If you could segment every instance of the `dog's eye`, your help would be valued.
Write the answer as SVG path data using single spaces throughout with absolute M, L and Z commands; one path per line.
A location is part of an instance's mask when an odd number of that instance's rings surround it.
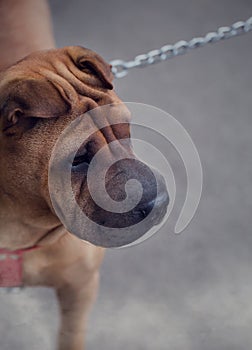
M 90 75 L 96 75 L 97 77 L 97 73 L 94 67 L 89 61 L 83 60 L 84 61 L 79 61 L 78 66 L 81 71 Z

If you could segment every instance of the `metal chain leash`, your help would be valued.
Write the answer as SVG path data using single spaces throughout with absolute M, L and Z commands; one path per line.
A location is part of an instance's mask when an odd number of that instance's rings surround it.
M 218 28 L 216 32 L 211 32 L 207 33 L 204 37 L 196 37 L 188 41 L 181 40 L 172 45 L 166 45 L 158 49 L 153 50 L 145 54 L 138 55 L 132 60 L 126 61 L 119 59 L 114 60 L 109 63 L 112 65 L 112 72 L 116 78 L 121 78 L 127 75 L 130 69 L 139 67 L 140 68 L 160 62 L 167 60 L 176 56 L 184 54 L 190 50 L 198 48 L 206 45 L 207 44 L 214 43 L 224 39 L 228 39 L 248 32 L 252 30 L 252 16 L 248 20 L 244 21 L 239 21 L 235 23 L 230 26 L 226 26 Z

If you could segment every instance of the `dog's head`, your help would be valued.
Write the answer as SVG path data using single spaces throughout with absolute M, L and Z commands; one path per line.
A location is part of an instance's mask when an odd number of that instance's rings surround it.
M 54 145 L 65 128 L 80 115 L 99 106 L 111 104 L 111 115 L 103 116 L 107 121 L 107 127 L 99 128 L 99 120 L 86 119 L 87 129 L 91 122 L 98 129 L 82 145 L 75 156 L 72 166 L 72 185 L 77 203 L 89 218 L 98 224 L 105 227 L 121 228 L 131 226 L 139 222 L 149 215 L 150 219 L 141 231 L 133 233 L 129 239 L 121 238 L 115 245 L 113 242 L 97 243 L 106 246 L 120 245 L 129 243 L 139 237 L 152 226 L 160 222 L 164 215 L 168 204 L 168 196 L 163 178 L 135 157 L 129 140 L 130 136 L 130 114 L 113 90 L 111 67 L 97 54 L 87 49 L 80 47 L 68 47 L 60 49 L 37 52 L 31 54 L 0 73 L 0 165 L 1 169 L 0 178 L 0 187 L 1 195 L 10 214 L 23 221 L 28 227 L 45 227 L 49 231 L 59 224 L 59 220 L 52 205 L 48 188 L 48 165 Z M 86 179 L 88 166 L 94 155 L 105 145 L 115 140 L 119 140 L 121 152 L 125 155 L 123 160 L 116 162 L 109 170 L 106 176 L 106 190 L 113 200 L 120 202 L 125 198 L 125 183 L 130 179 L 136 179 L 142 184 L 143 192 L 141 200 L 134 209 L 124 213 L 112 213 L 97 206 L 89 192 Z M 109 119 L 112 114 L 115 121 L 118 114 L 118 123 L 114 126 Z M 95 236 L 96 232 L 90 232 L 86 237 Z M 123 113 L 124 117 L 122 123 L 119 115 Z M 156 180 L 160 189 L 158 197 Z M 149 214 L 156 203 L 153 213 Z M 115 108 L 120 103 L 119 109 Z M 95 176 L 92 181 L 96 181 Z

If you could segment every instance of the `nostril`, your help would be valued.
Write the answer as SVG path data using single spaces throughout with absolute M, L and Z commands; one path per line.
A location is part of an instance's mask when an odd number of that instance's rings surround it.
M 133 208 L 133 215 L 137 215 L 142 217 L 143 218 L 147 217 L 152 210 L 155 209 L 155 213 L 158 214 L 158 213 L 162 214 L 166 210 L 169 203 L 169 197 L 167 191 L 165 191 L 160 194 L 160 195 L 153 199 L 149 201 L 144 203 L 140 203 L 134 210 Z
M 133 212 L 133 215 L 137 215 L 143 218 L 144 218 L 150 213 L 153 208 L 155 204 L 155 200 L 153 200 L 146 203 L 142 203 L 137 206 L 136 207 L 132 212 Z
M 157 197 L 155 200 L 155 206 L 158 207 L 166 207 L 169 203 L 169 196 L 167 192 L 168 191 L 164 191 L 163 193 L 158 196 Z
M 142 209 L 140 210 L 142 215 L 145 217 L 147 212 L 147 210 L 146 209 Z

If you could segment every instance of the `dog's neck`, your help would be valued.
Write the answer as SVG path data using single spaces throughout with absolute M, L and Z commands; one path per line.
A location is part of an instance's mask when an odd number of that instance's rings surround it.
M 49 212 L 39 213 L 31 208 L 19 208 L 17 204 L 13 203 L 13 201 L 9 199 L 7 195 L 3 196 L 1 194 L 0 203 L 0 248 L 4 248 L 12 250 L 28 248 L 37 245 L 51 244 L 66 232 L 66 230 L 56 217 Z
M 0 248 L 3 248 L 11 250 L 23 249 L 30 248 L 34 246 L 43 246 L 48 244 L 52 244 L 58 240 L 61 236 L 67 232 L 65 228 L 61 225 L 55 227 L 49 230 L 44 230 L 37 227 L 27 226 L 20 222 L 16 221 L 6 225 L 2 223 L 0 225 Z

